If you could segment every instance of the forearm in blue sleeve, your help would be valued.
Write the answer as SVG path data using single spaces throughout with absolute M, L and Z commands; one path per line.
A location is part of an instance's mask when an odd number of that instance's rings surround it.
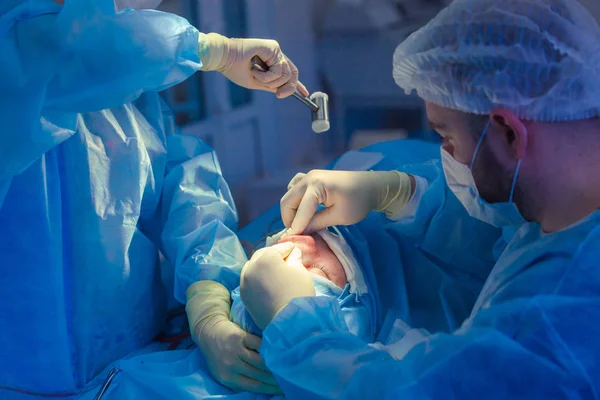
M 509 336 L 491 327 L 472 327 L 453 334 L 436 334 L 417 344 L 400 360 L 395 360 L 384 351 L 376 349 L 352 335 L 345 329 L 339 308 L 335 299 L 316 297 L 295 300 L 280 313 L 264 332 L 261 353 L 288 399 L 362 399 L 367 398 L 388 399 L 434 399 L 457 398 L 465 399 L 546 398 L 568 398 L 569 373 L 545 357 L 532 351 Z
M 244 250 L 235 232 L 237 228 L 237 212 L 228 186 L 224 179 L 215 153 L 210 147 L 194 137 L 183 135 L 168 135 L 168 152 L 169 162 L 168 171 L 164 184 L 162 201 L 163 219 L 161 238 L 162 248 L 165 255 L 175 268 L 175 296 L 179 302 L 185 303 L 185 292 L 192 283 L 201 280 L 213 280 L 222 284 L 230 291 L 238 286 L 241 269 L 247 260 Z
M 199 32 L 184 19 L 176 15 L 150 10 L 131 10 L 112 15 L 99 15 L 84 24 L 77 20 L 62 22 L 62 15 L 58 18 L 60 35 L 58 38 L 61 58 L 58 63 L 55 73 L 48 85 L 46 107 L 78 112 L 93 111 L 114 107 L 134 100 L 144 91 L 160 91 L 185 80 L 201 67 L 198 51 Z

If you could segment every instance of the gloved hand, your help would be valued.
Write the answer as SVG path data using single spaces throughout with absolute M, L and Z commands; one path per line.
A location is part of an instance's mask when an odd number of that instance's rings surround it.
M 236 391 L 248 391 L 275 395 L 281 393 L 274 378 L 268 371 L 263 360 L 258 353 L 261 343 L 261 339 L 244 331 L 238 326 L 229 320 L 230 304 L 230 295 L 228 290 L 219 283 L 211 281 L 200 281 L 190 286 L 186 292 L 187 300 L 186 310 L 193 339 L 202 351 L 212 375 L 222 384 Z
M 298 81 L 299 73 L 297 68 L 283 53 L 278 43 L 274 40 L 258 39 L 230 39 L 215 33 L 210 33 L 206 35 L 201 33 L 199 40 L 199 51 L 203 71 L 218 71 L 230 80 L 240 86 L 250 89 L 256 89 L 274 92 L 280 99 L 289 96 L 297 89 L 305 96 L 309 95 L 307 89 Z M 251 59 L 255 56 L 259 56 L 269 67 L 269 71 L 261 72 L 251 68 Z
M 293 262 L 287 263 L 283 259 L 289 256 L 294 248 L 294 244 L 289 242 L 276 245 L 257 251 L 244 267 L 241 274 L 240 294 L 243 302 L 252 318 L 259 328 L 264 329 L 283 308 L 294 298 L 312 296 L 316 295 L 315 289 L 311 275 L 301 263 L 296 263 L 296 256 Z
M 315 232 L 333 225 L 349 225 L 357 223 L 364 219 L 372 211 L 383 211 L 389 216 L 394 215 L 406 205 L 412 196 L 415 185 L 414 177 L 398 171 L 340 171 L 314 170 L 306 174 L 298 174 L 293 178 L 288 186 L 288 191 L 281 200 L 280 204 L 282 221 L 289 230 L 287 234 L 294 234 Z M 327 208 L 317 212 L 317 208 L 321 203 Z

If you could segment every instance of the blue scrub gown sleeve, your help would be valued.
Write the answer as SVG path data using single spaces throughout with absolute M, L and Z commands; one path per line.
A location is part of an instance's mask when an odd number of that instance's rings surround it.
M 162 110 L 166 134 L 167 154 L 166 174 L 164 179 L 160 210 L 161 215 L 152 222 L 144 221 L 144 230 L 153 240 L 158 242 L 164 255 L 174 267 L 175 279 L 174 297 L 182 304 L 186 303 L 186 290 L 191 284 L 200 280 L 211 280 L 221 283 L 230 291 L 239 286 L 241 270 L 247 259 L 244 249 L 236 234 L 238 219 L 234 201 L 228 185 L 223 176 L 218 159 L 213 149 L 197 137 L 180 134 L 174 121 L 172 112 L 163 104 Z
M 2 56 L 0 87 L 2 98 L 0 112 L 3 128 L 0 138 L 0 182 L 22 172 L 43 154 L 72 136 L 76 129 L 77 113 L 97 111 L 118 106 L 132 101 L 145 91 L 159 91 L 184 80 L 201 67 L 198 51 L 199 32 L 181 17 L 152 10 L 126 11 L 118 13 L 103 10 L 91 0 L 69 1 L 62 7 L 52 1 L 22 1 L 8 0 L 0 5 L 0 52 Z
M 568 330 L 582 328 L 571 326 L 565 330 L 556 329 L 558 313 L 549 318 L 548 312 L 556 307 L 551 303 L 546 309 L 543 298 L 539 303 L 530 299 L 517 299 L 483 311 L 475 319 L 473 325 L 462 328 L 453 334 L 435 334 L 414 345 L 401 360 L 396 360 L 384 351 L 376 349 L 350 334 L 344 326 L 338 304 L 329 298 L 297 298 L 279 314 L 264 332 L 261 353 L 288 399 L 440 399 L 444 398 L 477 399 L 536 398 L 551 399 L 582 398 L 577 395 L 590 391 L 590 381 L 574 378 L 581 367 L 576 360 L 577 354 L 569 354 L 563 335 L 574 335 Z M 521 328 L 521 319 L 529 319 L 528 328 Z
M 160 91 L 186 79 L 201 67 L 198 51 L 199 32 L 183 18 L 172 14 L 151 10 L 128 10 L 113 15 L 103 16 L 88 22 L 91 26 L 85 29 L 79 29 L 81 22 L 75 19 L 62 24 L 63 16 L 59 14 L 58 21 L 61 34 L 58 38 L 61 53 L 64 58 L 58 61 L 58 67 L 48 86 L 46 101 L 46 107 L 79 112 L 92 111 L 109 108 L 132 101 L 145 91 Z

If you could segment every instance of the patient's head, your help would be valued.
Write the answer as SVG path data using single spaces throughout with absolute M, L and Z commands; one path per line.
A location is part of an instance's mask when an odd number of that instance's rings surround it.
M 293 235 L 285 237 L 279 240 L 278 243 L 292 242 L 295 246 L 301 250 L 302 254 L 302 262 L 308 271 L 314 274 L 331 281 L 337 286 L 343 289 L 347 283 L 347 277 L 344 268 L 337 257 L 320 235 L 315 233 L 311 235 Z
M 332 231 L 324 230 L 311 235 L 294 235 L 283 238 L 285 230 L 266 237 L 259 242 L 269 247 L 279 243 L 291 242 L 295 244 L 293 251 L 286 257 L 286 263 L 291 266 L 296 266 L 300 267 L 300 263 L 312 274 L 316 295 L 338 299 L 344 316 L 350 321 L 349 328 L 352 332 L 358 335 L 370 329 L 370 310 L 362 300 L 369 292 L 363 277 L 360 264 L 354 256 L 352 249 L 337 228 Z M 263 333 L 254 322 L 241 300 L 239 287 L 232 291 L 232 305 L 230 315 L 230 319 L 246 331 L 259 336 Z M 250 256 L 254 251 L 255 246 L 248 244 Z

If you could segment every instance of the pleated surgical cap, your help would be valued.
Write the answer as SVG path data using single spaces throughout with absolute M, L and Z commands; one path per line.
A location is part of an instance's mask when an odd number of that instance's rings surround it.
M 422 99 L 446 108 L 482 115 L 488 114 L 495 108 L 503 108 L 513 111 L 520 119 L 549 122 L 587 119 L 600 115 L 600 27 L 586 9 L 575 0 L 456 0 L 429 23 L 406 39 L 395 51 L 393 73 L 396 83 L 409 94 L 415 90 Z

